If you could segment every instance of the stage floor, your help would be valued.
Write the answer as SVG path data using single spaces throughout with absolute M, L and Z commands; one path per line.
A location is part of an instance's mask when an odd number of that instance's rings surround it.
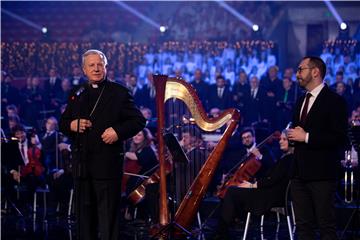
M 43 239 L 58 240 L 69 240 L 76 239 L 76 231 L 73 217 L 70 221 L 66 216 L 59 216 L 49 208 L 45 217 L 41 208 L 37 211 L 39 213 L 35 215 L 29 211 L 20 217 L 14 210 L 6 211 L 2 211 L 1 218 L 1 239 L 22 240 L 39 240 Z M 139 220 L 122 220 L 121 225 L 121 240 L 143 240 L 150 239 L 148 232 L 149 226 L 145 221 Z M 289 239 L 289 235 L 285 217 L 281 215 L 281 219 L 278 233 L 276 233 L 277 226 L 276 221 L 276 214 L 270 214 L 265 216 L 264 227 L 264 239 L 271 240 L 275 239 L 282 240 Z M 198 224 L 195 224 L 193 233 L 197 235 L 195 239 L 211 240 L 216 228 L 217 220 L 215 214 L 205 220 L 206 213 L 212 210 L 210 201 L 209 205 L 203 204 L 202 209 L 202 221 L 203 231 L 199 230 Z M 343 233 L 344 229 L 355 209 L 355 205 L 337 205 L 338 232 L 339 238 Z M 260 228 L 260 217 L 253 217 L 250 226 L 247 239 L 256 240 L 261 239 Z M 243 232 L 245 224 L 243 218 L 236 221 L 231 229 L 231 239 L 242 239 Z M 359 222 L 356 222 L 356 215 L 343 236 L 342 240 L 360 240 L 360 237 L 355 235 L 353 230 L 359 229 Z

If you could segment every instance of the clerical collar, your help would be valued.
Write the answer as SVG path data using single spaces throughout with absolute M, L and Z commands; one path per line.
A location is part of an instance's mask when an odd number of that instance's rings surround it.
M 98 82 L 94 83 L 90 83 L 90 86 L 94 89 L 96 89 L 102 86 L 103 86 L 103 85 L 106 81 L 106 79 L 105 79 L 103 80 L 102 80 Z

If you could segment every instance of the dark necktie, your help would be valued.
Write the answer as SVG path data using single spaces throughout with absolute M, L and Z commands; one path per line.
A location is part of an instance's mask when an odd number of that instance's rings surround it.
M 310 94 L 312 93 L 307 93 L 306 96 L 305 102 L 302 112 L 301 111 L 300 124 L 302 126 L 304 126 L 308 111 L 309 100 L 312 95 Z

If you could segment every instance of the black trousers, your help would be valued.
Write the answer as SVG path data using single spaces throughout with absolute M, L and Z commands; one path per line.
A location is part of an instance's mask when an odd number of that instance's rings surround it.
M 335 202 L 336 181 L 305 181 L 298 179 L 293 179 L 291 185 L 291 193 L 294 207 L 298 239 L 301 240 L 309 240 L 316 239 L 315 227 L 317 223 L 319 230 L 321 240 L 333 240 L 338 239 L 336 233 L 336 222 L 334 200 Z
M 75 198 L 76 204 L 77 226 L 78 239 L 83 240 L 87 240 L 98 239 L 98 230 L 102 240 L 116 240 L 120 239 L 119 233 L 120 221 L 120 207 L 121 187 L 121 183 L 120 179 L 92 179 L 88 177 L 86 178 L 79 178 L 75 180 Z
M 221 215 L 220 221 L 228 226 L 230 226 L 235 217 L 240 215 L 243 210 L 244 212 L 245 203 L 244 199 L 246 198 L 247 199 L 252 190 L 244 188 L 229 187 L 227 191 L 221 204 Z

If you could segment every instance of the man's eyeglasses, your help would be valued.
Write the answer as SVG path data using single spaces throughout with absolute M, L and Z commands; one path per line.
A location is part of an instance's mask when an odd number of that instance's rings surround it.
M 301 73 L 303 70 L 308 69 L 312 69 L 315 67 L 298 67 L 297 70 L 298 73 Z

